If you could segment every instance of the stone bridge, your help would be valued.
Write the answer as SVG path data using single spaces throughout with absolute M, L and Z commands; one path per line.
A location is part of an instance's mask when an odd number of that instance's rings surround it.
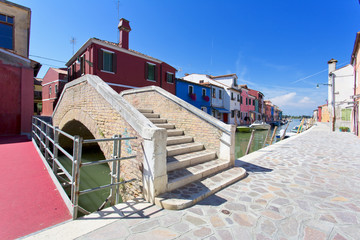
M 235 127 L 221 122 L 164 90 L 157 87 L 149 87 L 124 91 L 120 95 L 98 77 L 93 75 L 86 75 L 66 84 L 53 115 L 53 124 L 69 134 L 81 136 L 85 139 L 94 139 L 109 138 L 116 134 L 120 134 L 124 137 L 138 137 L 134 140 L 123 141 L 122 148 L 122 156 L 137 155 L 135 159 L 122 161 L 121 166 L 122 176 L 125 180 L 135 178 L 139 181 L 128 183 L 125 190 L 121 193 L 124 201 L 137 197 L 144 197 L 147 201 L 154 202 L 166 208 L 179 209 L 191 205 L 228 184 L 244 177 L 245 171 L 239 168 L 232 168 L 234 164 Z M 112 150 L 112 144 L 100 142 L 99 147 L 106 158 L 111 158 Z M 189 186 L 198 189 L 190 191 L 194 194 L 183 194 L 189 191 Z M 60 138 L 60 144 L 66 147 L 68 143 Z

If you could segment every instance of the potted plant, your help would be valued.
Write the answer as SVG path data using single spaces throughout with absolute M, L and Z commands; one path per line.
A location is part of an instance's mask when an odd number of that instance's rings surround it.
M 189 94 L 191 99 L 194 101 L 196 101 L 196 94 L 194 93 L 190 94 Z
M 350 132 L 350 129 L 347 127 L 339 127 L 340 132 Z
M 203 99 L 207 102 L 209 102 L 210 98 L 209 100 L 209 96 L 203 96 Z

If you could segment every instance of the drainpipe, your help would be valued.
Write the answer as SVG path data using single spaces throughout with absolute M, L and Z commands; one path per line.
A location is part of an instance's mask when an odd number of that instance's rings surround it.
M 353 105 L 354 110 L 353 111 L 354 131 L 355 135 L 358 136 L 358 119 L 357 108 L 358 110 L 357 98 L 354 97 L 353 100 L 354 104 Z M 354 96 L 356 96 L 356 76 L 357 70 L 357 56 L 355 55 L 353 55 L 354 59 Z
M 332 130 L 334 133 L 335 129 L 335 123 L 336 119 L 335 112 L 336 114 L 335 107 L 335 75 L 332 73 L 330 73 L 330 77 L 332 78 L 332 101 L 333 113 Z

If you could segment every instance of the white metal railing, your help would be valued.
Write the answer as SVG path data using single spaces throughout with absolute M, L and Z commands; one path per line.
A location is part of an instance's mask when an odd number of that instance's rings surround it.
M 110 188 L 110 194 L 99 207 L 98 210 L 101 210 L 110 199 L 111 206 L 120 202 L 120 194 L 119 187 L 120 185 L 135 181 L 137 179 L 133 179 L 125 181 L 120 181 L 120 162 L 129 159 L 136 158 L 136 155 L 121 157 L 121 141 L 136 139 L 136 137 L 128 137 L 122 138 L 121 135 L 115 135 L 111 138 L 101 139 L 89 139 L 85 140 L 79 136 L 73 136 L 46 122 L 38 117 L 32 117 L 32 138 L 39 148 L 58 180 L 61 179 L 64 183 L 68 182 L 71 186 L 71 193 L 70 200 L 72 204 L 72 213 L 73 219 L 76 219 L 79 211 L 85 214 L 91 213 L 80 206 L 79 205 L 79 196 L 88 193 L 108 188 Z M 105 163 L 112 163 L 111 176 L 111 183 L 106 185 L 80 191 L 80 171 L 82 167 L 97 165 Z M 82 148 L 83 144 L 113 141 L 113 153 L 111 159 L 108 159 L 82 163 Z M 70 153 L 60 146 L 59 141 L 59 136 L 61 135 L 73 141 L 73 154 Z M 70 174 L 58 159 L 59 151 L 67 157 L 72 163 L 72 171 Z M 68 180 L 61 176 L 59 175 L 64 175 Z

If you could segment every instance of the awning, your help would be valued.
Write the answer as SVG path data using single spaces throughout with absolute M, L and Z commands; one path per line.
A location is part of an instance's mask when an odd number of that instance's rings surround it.
M 212 107 L 213 109 L 219 111 L 221 113 L 230 113 L 230 111 L 224 108 L 220 108 Z

